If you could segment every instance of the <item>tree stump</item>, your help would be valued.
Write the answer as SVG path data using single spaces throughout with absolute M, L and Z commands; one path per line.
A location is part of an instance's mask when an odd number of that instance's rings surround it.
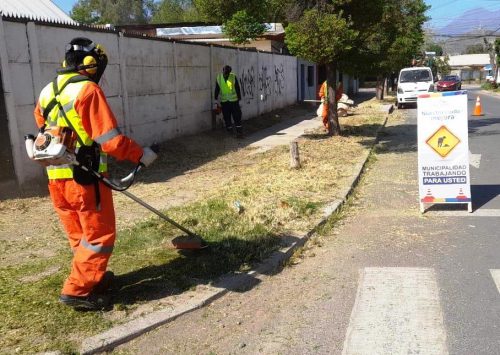
M 293 141 L 291 142 L 290 143 L 290 168 L 294 169 L 298 169 L 301 167 L 299 153 L 298 143 L 297 141 Z

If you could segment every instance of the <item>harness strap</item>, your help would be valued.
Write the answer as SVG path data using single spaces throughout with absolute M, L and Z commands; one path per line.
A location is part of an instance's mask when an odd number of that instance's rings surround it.
M 48 116 L 57 103 L 57 98 L 56 96 L 60 94 L 66 87 L 68 84 L 80 82 L 84 81 L 88 81 L 91 80 L 87 77 L 83 75 L 77 75 L 68 79 L 59 90 L 57 86 L 57 77 L 53 80 L 54 97 L 48 104 L 44 110 L 43 112 L 43 116 L 46 122 Z
M 54 97 L 49 103 L 46 107 L 43 113 L 43 116 L 46 121 L 51 110 L 57 105 L 60 112 L 68 125 L 75 133 L 80 146 L 84 146 L 83 140 L 81 138 L 71 122 L 68 118 L 64 109 L 64 108 L 58 99 L 59 94 L 65 89 L 67 85 L 71 83 L 75 83 L 85 81 L 89 81 L 88 77 L 81 75 L 77 75 L 70 78 L 64 83 L 59 90 L 57 82 L 57 76 L 52 83 L 53 87 Z M 96 210 L 100 211 L 101 207 L 100 205 L 101 201 L 99 186 L 99 181 L 95 179 L 94 183 L 94 187 L 96 203 Z

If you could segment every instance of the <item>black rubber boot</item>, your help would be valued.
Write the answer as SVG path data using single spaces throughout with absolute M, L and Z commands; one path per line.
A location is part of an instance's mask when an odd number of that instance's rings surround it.
M 62 294 L 59 298 L 59 301 L 64 304 L 73 308 L 78 311 L 97 311 L 106 309 L 110 303 L 110 297 L 107 295 L 100 295 L 93 293 L 87 296 L 76 296 L 66 295 Z
M 101 279 L 98 284 L 95 285 L 92 291 L 92 293 L 100 294 L 104 294 L 109 291 L 113 289 L 115 278 L 115 274 L 111 271 L 106 271 Z

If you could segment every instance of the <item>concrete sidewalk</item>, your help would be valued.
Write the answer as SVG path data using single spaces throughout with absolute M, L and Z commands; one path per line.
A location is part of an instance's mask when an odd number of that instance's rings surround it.
M 363 170 L 365 164 L 370 154 L 369 149 L 361 159 L 355 170 L 356 172 L 342 191 L 341 198 L 330 202 L 326 207 L 322 218 L 318 221 L 313 229 L 304 235 L 289 235 L 285 240 L 285 246 L 273 254 L 251 271 L 246 273 L 232 273 L 224 276 L 210 284 L 199 285 L 194 289 L 175 296 L 166 297 L 151 304 L 142 306 L 131 315 L 132 320 L 127 323 L 115 327 L 105 332 L 83 340 L 80 350 L 82 354 L 91 354 L 105 351 L 131 340 L 184 314 L 205 306 L 230 291 L 240 291 L 250 289 L 262 281 L 263 275 L 268 275 L 278 269 L 292 255 L 296 248 L 303 245 L 310 237 L 314 233 L 315 229 L 325 223 L 329 216 L 341 207 L 356 184 Z M 265 151 L 280 145 L 286 145 L 310 130 L 322 127 L 322 121 L 313 114 L 294 118 L 260 131 L 242 140 L 240 144 L 255 147 L 257 152 Z M 387 115 L 391 112 L 392 105 L 381 107 Z
M 280 145 L 286 145 L 288 144 L 308 131 L 309 131 L 323 127 L 322 120 L 318 117 L 314 117 L 310 118 L 304 117 L 293 119 L 296 123 L 291 126 L 286 122 L 280 123 L 273 127 L 274 134 L 269 134 L 269 128 L 252 135 L 252 138 L 257 140 L 250 144 L 249 147 L 257 148 L 256 153 L 264 152 Z

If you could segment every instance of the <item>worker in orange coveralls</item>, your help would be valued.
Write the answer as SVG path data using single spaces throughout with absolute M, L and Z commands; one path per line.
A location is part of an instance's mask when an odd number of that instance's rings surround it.
M 329 129 L 328 113 L 329 111 L 328 98 L 328 88 L 327 81 L 324 81 L 320 88 L 319 92 L 319 96 L 321 100 L 323 109 L 322 112 L 322 121 L 326 130 L 328 131 Z M 338 102 L 342 96 L 343 92 L 343 85 L 341 81 L 338 85 L 336 92 L 336 102 Z
M 119 160 L 126 160 L 147 166 L 153 162 L 157 155 L 148 147 L 142 149 L 136 142 L 120 133 L 117 127 L 117 121 L 107 102 L 105 95 L 98 84 L 107 64 L 107 57 L 102 47 L 85 38 L 74 38 L 66 47 L 65 60 L 55 80 L 43 88 L 34 111 L 36 123 L 41 130 L 54 126 L 71 128 L 76 141 L 75 155 L 78 161 L 105 175 L 107 170 L 107 153 Z M 96 310 L 105 309 L 110 302 L 107 292 L 114 275 L 111 271 L 105 271 L 112 252 L 116 236 L 115 217 L 112 195 L 112 190 L 92 175 L 77 166 L 53 161 L 45 163 L 49 180 L 48 187 L 52 201 L 67 234 L 73 253 L 71 272 L 64 284 L 59 301 L 78 310 Z

